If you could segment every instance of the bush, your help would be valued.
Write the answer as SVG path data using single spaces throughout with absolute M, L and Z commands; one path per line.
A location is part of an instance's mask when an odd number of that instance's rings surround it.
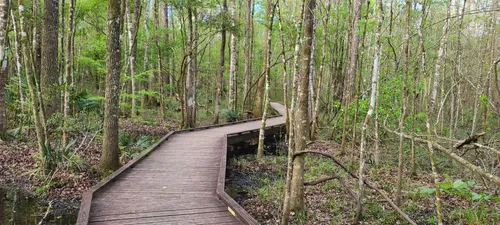
M 239 110 L 234 110 L 224 109 L 222 112 L 223 116 L 225 117 L 227 122 L 234 122 L 241 119 L 242 118 L 241 114 Z

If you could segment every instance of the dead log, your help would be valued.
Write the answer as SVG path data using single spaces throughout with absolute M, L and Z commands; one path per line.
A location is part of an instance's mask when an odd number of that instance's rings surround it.
M 374 190 L 380 194 L 390 205 L 398 214 L 411 224 L 414 225 L 418 225 L 391 200 L 384 191 L 376 187 L 379 186 L 375 183 L 370 182 L 367 178 L 363 179 L 363 180 L 366 186 Z M 313 154 L 322 156 L 328 158 L 332 159 L 333 161 L 347 173 L 352 177 L 356 179 L 359 179 L 357 175 L 356 175 L 350 171 L 338 160 L 332 155 L 325 153 L 316 151 L 308 150 L 303 150 L 305 151 L 300 151 L 293 154 L 292 161 L 296 157 L 300 155 L 307 154 Z
M 444 147 L 437 143 L 423 139 L 415 137 L 414 136 L 414 140 L 421 143 L 429 143 L 431 144 L 433 148 L 446 154 L 456 161 L 458 162 L 473 172 L 482 177 L 500 186 L 500 177 L 496 176 L 485 171 L 481 168 L 473 164 L 461 157 L 456 154 L 450 149 Z M 401 135 L 401 133 L 391 130 L 384 126 L 387 131 L 394 134 L 399 135 Z M 407 139 L 411 139 L 412 137 L 411 135 L 403 134 L 403 137 Z
M 455 149 L 459 149 L 465 145 L 471 144 L 472 143 L 476 143 L 478 139 L 479 138 L 487 134 L 485 133 L 487 132 L 482 132 L 477 134 L 476 134 L 469 137 L 468 138 L 457 143 L 453 146 Z
M 336 179 L 337 180 L 341 178 L 337 176 L 329 176 L 331 177 L 327 177 L 321 178 L 317 180 L 306 182 L 304 182 L 304 185 L 307 186 L 311 186 L 319 184 L 325 182 Z

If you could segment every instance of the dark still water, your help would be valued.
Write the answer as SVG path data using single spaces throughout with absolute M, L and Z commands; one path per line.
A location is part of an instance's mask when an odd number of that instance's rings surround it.
M 78 206 L 77 202 L 53 201 L 53 206 L 45 218 L 44 217 L 47 211 L 49 205 L 49 201 L 38 198 L 15 187 L 6 187 L 0 186 L 0 225 L 38 225 L 42 220 L 42 224 L 63 225 L 76 224 Z

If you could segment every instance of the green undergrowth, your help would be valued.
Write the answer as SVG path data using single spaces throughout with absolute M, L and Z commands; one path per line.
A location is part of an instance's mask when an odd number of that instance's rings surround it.
M 347 188 L 338 180 L 331 180 L 318 185 L 306 187 L 306 211 L 302 213 L 296 213 L 292 215 L 292 224 L 352 224 L 355 214 L 356 200 L 349 192 L 357 192 L 358 185 L 357 180 L 348 178 L 345 172 L 328 159 L 314 156 L 307 156 L 304 179 L 306 182 L 333 175 L 341 177 Z M 242 204 L 261 224 L 276 224 L 280 217 L 284 193 L 286 170 L 286 152 L 282 150 L 279 155 L 266 155 L 263 160 L 257 161 L 253 155 L 242 156 L 231 159 L 230 163 L 234 171 L 242 172 L 251 181 L 244 191 L 248 193 Z M 451 176 L 446 175 L 442 180 L 444 212 L 446 224 L 478 224 L 491 225 L 500 224 L 500 203 L 497 196 L 487 190 L 475 181 L 467 179 L 462 180 L 458 178 L 460 167 L 453 164 L 441 171 L 454 171 Z M 403 182 L 403 201 L 401 209 L 419 224 L 436 224 L 432 178 L 429 171 L 426 167 L 425 149 L 419 149 L 420 154 L 417 162 L 423 164 L 417 169 L 418 177 L 410 177 L 408 173 L 409 167 L 404 170 L 405 176 Z M 367 224 L 410 224 L 397 214 L 383 198 L 371 189 L 365 188 L 364 210 L 363 219 Z M 397 151 L 384 149 L 381 165 L 378 169 L 368 162 L 366 174 L 370 180 L 378 183 L 380 188 L 386 192 L 390 198 L 394 198 L 396 179 Z M 337 156 L 340 160 L 347 164 L 349 156 Z M 266 215 L 258 208 L 265 208 L 271 215 Z M 447 162 L 447 157 L 439 157 L 439 162 Z M 357 174 L 357 167 L 351 171 Z

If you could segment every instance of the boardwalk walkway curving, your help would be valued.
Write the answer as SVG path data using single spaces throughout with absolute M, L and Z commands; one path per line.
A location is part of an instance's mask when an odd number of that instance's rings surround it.
M 77 224 L 197 224 L 256 224 L 253 219 L 223 191 L 224 183 L 227 141 L 227 137 L 236 136 L 251 138 L 255 136 L 261 124 L 260 120 L 243 122 L 213 127 L 174 132 L 164 137 L 145 154 L 133 160 L 126 165 L 92 188 L 92 190 L 84 194 Z M 285 121 L 283 115 L 267 119 L 267 128 L 282 127 Z M 276 103 L 271 103 L 272 107 L 282 115 L 286 112 L 282 104 Z

